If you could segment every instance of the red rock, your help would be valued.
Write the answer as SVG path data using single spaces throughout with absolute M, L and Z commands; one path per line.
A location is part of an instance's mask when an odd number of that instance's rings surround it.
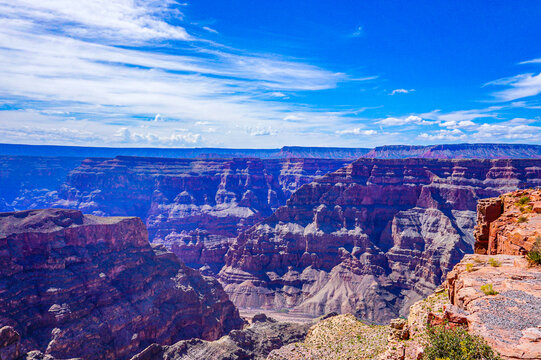
M 445 275 L 465 254 L 473 251 L 473 230 L 477 203 L 479 199 L 498 195 L 516 187 L 537 184 L 541 178 L 540 160 L 442 160 L 420 159 L 394 160 L 360 159 L 352 164 L 302 187 L 292 194 L 286 205 L 276 210 L 272 215 L 239 235 L 226 256 L 226 264 L 219 275 L 226 291 L 237 306 L 249 308 L 288 309 L 318 315 L 333 311 L 354 313 L 362 318 L 382 322 L 407 313 L 410 305 L 432 293 L 445 279 Z
M 523 255 L 532 249 L 534 243 L 537 237 L 541 237 L 541 213 L 535 211 L 535 205 L 541 202 L 541 190 L 518 190 L 514 192 L 503 195 L 498 198 L 486 199 L 479 202 L 478 209 L 478 223 L 474 234 L 476 242 L 475 245 L 475 252 L 479 254 L 500 254 Z M 519 202 L 521 198 L 528 200 L 522 204 Z M 485 216 L 484 213 L 490 213 L 490 216 Z
M 86 359 L 124 359 L 143 349 L 151 343 L 171 344 L 178 340 L 195 337 L 213 340 L 242 325 L 238 312 L 216 280 L 202 277 L 196 270 L 188 268 L 162 246 L 152 248 L 148 242 L 147 230 L 139 218 L 104 218 L 83 214 L 76 210 L 47 209 L 0 214 L 0 324 L 12 326 L 21 336 L 21 351 L 37 350 L 59 358 L 80 357 Z

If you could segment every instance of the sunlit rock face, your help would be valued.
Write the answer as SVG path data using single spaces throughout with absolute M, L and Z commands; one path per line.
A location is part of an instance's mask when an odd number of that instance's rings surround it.
M 126 359 L 153 343 L 171 344 L 182 339 L 199 338 L 214 340 L 234 329 L 240 328 L 243 322 L 234 306 L 216 280 L 202 276 L 199 272 L 187 267 L 161 245 L 153 247 L 149 244 L 147 230 L 139 217 L 100 217 L 83 214 L 78 210 L 49 209 L 6 213 L 0 213 L 0 327 L 11 326 L 20 336 L 19 353 L 37 350 L 61 359 L 71 358 L 96 359 Z
M 119 157 L 114 159 L 88 159 L 70 173 L 65 183 L 61 187 L 54 206 L 79 209 L 86 213 L 98 215 L 121 215 L 138 216 L 144 219 L 148 228 L 151 242 L 164 244 L 189 265 L 211 273 L 217 272 L 223 265 L 224 257 L 229 245 L 239 232 L 272 214 L 273 210 L 284 204 L 293 191 L 316 178 L 344 166 L 349 161 L 328 159 L 286 159 L 264 160 L 252 158 L 220 160 L 168 159 L 150 158 Z
M 541 184 L 541 160 L 446 160 L 416 159 L 394 160 L 360 159 L 354 163 L 305 185 L 292 194 L 286 205 L 276 210 L 272 215 L 239 235 L 226 256 L 226 264 L 219 276 L 232 300 L 240 307 L 270 308 L 275 309 L 289 308 L 295 311 L 318 314 L 334 311 L 355 313 L 365 319 L 382 322 L 406 313 L 412 303 L 430 294 L 442 281 L 446 273 L 467 253 L 473 252 L 473 233 L 477 200 L 498 195 L 512 190 Z

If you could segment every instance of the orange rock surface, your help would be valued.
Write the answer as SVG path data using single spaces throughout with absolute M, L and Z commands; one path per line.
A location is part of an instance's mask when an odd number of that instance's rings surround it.
M 519 190 L 501 196 L 497 198 L 490 198 L 479 201 L 477 209 L 477 225 L 474 233 L 475 241 L 475 254 L 498 254 L 523 255 L 530 251 L 537 237 L 541 237 L 541 189 Z

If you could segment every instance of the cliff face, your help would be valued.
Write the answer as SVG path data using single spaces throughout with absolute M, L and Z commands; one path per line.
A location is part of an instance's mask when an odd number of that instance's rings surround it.
M 240 307 L 285 308 L 313 314 L 321 314 L 332 311 L 352 312 L 363 318 L 383 322 L 400 314 L 405 314 L 412 303 L 430 294 L 444 279 L 445 274 L 467 253 L 472 253 L 474 240 L 472 234 L 475 221 L 475 208 L 478 199 L 497 195 L 512 190 L 541 184 L 541 163 L 537 160 L 432 160 L 426 159 L 392 160 L 360 159 L 352 164 L 302 187 L 292 195 L 287 204 L 263 221 L 239 235 L 226 257 L 226 265 L 219 275 L 231 299 Z
M 230 242 L 243 230 L 269 215 L 279 206 L 284 204 L 291 193 L 301 186 L 312 181 L 316 177 L 337 169 L 345 164 L 345 160 L 311 159 L 293 159 L 271 160 L 249 159 L 210 160 L 141 158 L 119 157 L 115 159 L 88 159 L 70 173 L 66 182 L 59 191 L 59 199 L 52 205 L 61 207 L 74 208 L 97 215 L 137 215 L 146 221 L 151 242 L 164 244 L 190 266 L 197 267 L 207 264 L 206 271 L 218 271 L 223 265 L 223 259 Z
M 196 337 L 213 340 L 242 325 L 238 312 L 218 283 L 183 265 L 173 254 L 158 246 L 153 248 L 149 245 L 147 231 L 139 218 L 103 218 L 83 214 L 79 211 L 50 209 L 5 213 L 0 213 L 0 325 L 13 327 L 20 335 L 22 352 L 36 349 L 58 358 L 80 357 L 86 359 L 124 359 L 154 342 L 170 344 L 181 339 Z
M 474 234 L 475 238 L 475 252 L 479 254 L 498 254 L 523 255 L 531 250 L 537 237 L 541 237 L 541 190 L 519 190 L 499 197 L 482 200 L 478 205 L 478 218 Z

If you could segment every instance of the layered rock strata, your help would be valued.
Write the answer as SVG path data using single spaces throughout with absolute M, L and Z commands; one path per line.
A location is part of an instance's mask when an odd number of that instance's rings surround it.
M 164 244 L 174 252 L 187 264 L 193 267 L 206 266 L 205 270 L 216 273 L 223 265 L 223 260 L 230 242 L 243 230 L 270 215 L 275 209 L 284 204 L 293 191 L 317 177 L 346 165 L 346 160 L 318 159 L 297 159 L 263 160 L 252 158 L 244 159 L 208 160 L 141 158 L 119 157 L 114 159 L 88 159 L 70 173 L 66 182 L 60 189 L 58 199 L 53 205 L 58 207 L 75 208 L 94 215 L 139 216 L 146 222 L 152 242 Z
M 410 304 L 429 295 L 445 278 L 446 273 L 467 253 L 473 252 L 473 232 L 476 204 L 479 199 L 495 196 L 512 190 L 541 184 L 541 160 L 441 160 L 419 159 L 396 160 L 360 159 L 335 172 L 313 181 L 292 194 L 286 205 L 277 210 L 268 218 L 239 235 L 226 256 L 226 264 L 219 276 L 232 300 L 240 307 L 250 308 L 289 309 L 304 313 L 321 314 L 333 311 L 355 314 L 362 318 L 384 323 L 395 316 L 407 314 Z
M 523 255 L 532 249 L 536 239 L 541 236 L 541 190 L 520 190 L 503 195 L 497 198 L 484 199 L 478 203 L 478 217 L 474 235 L 476 241 L 475 246 L 475 252 L 479 254 L 500 254 Z
M 242 330 L 234 330 L 228 335 L 216 341 L 211 342 L 198 339 L 187 340 L 178 342 L 170 346 L 164 346 L 153 344 L 130 360 L 186 360 L 201 359 L 224 360 L 264 360 L 271 351 L 291 343 L 303 341 L 311 324 L 282 323 L 267 317 L 263 313 L 254 317 L 250 326 Z
M 0 325 L 11 327 L 20 335 L 20 351 L 37 350 L 57 358 L 112 359 L 125 359 L 152 343 L 171 344 L 181 339 L 198 338 L 213 340 L 242 325 L 238 312 L 216 280 L 200 276 L 200 272 L 188 268 L 162 246 L 152 248 L 149 243 L 147 231 L 140 218 L 107 218 L 85 215 L 75 210 L 48 209 L 6 213 L 0 213 Z

